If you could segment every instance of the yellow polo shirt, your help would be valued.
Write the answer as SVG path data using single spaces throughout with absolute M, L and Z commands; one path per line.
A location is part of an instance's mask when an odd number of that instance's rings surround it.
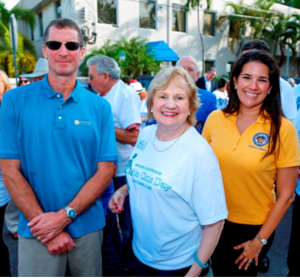
M 272 154 L 261 160 L 267 151 L 270 138 L 270 120 L 266 120 L 259 116 L 257 121 L 240 135 L 236 125 L 237 115 L 226 115 L 220 110 L 216 110 L 207 118 L 202 135 L 208 142 L 214 151 L 219 161 L 220 167 L 222 174 L 225 192 L 228 211 L 228 220 L 235 223 L 255 225 L 260 225 L 264 223 L 269 213 L 275 202 L 274 184 L 277 168 L 283 168 L 296 166 L 300 165 L 300 154 L 296 130 L 292 122 L 282 117 L 282 124 L 280 130 L 280 152 L 276 151 Z

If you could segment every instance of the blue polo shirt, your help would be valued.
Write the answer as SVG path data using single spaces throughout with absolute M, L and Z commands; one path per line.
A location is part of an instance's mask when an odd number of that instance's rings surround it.
M 203 124 L 204 124 L 209 114 L 213 111 L 217 109 L 217 103 L 216 96 L 208 91 L 198 88 L 197 88 L 200 101 L 201 105 L 196 113 L 197 122 L 203 122 Z
M 75 88 L 69 97 L 64 102 L 62 94 L 58 93 L 51 88 L 46 77 L 41 81 L 11 90 L 3 96 L 1 111 L 0 158 L 21 160 L 22 173 L 33 189 L 42 208 L 46 212 L 56 212 L 69 203 L 77 194 L 82 187 L 95 173 L 98 162 L 107 161 L 113 161 L 118 159 L 112 113 L 109 103 L 102 98 L 89 92 L 77 83 Z M 85 234 L 102 229 L 105 225 L 105 221 L 102 203 L 100 197 L 96 202 L 67 226 L 65 230 L 69 233 L 72 238 L 77 238 Z M 21 212 L 18 229 L 18 233 L 23 237 L 33 237 L 27 226 L 28 221 Z

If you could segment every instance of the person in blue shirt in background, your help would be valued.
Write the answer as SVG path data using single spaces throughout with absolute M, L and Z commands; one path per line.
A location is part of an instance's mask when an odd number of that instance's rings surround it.
M 197 123 L 195 126 L 199 133 L 202 133 L 202 129 L 207 118 L 209 114 L 213 111 L 217 109 L 217 103 L 216 96 L 208 91 L 198 88 L 197 87 L 199 97 L 200 99 L 200 104 L 201 104 L 196 113 Z M 191 56 L 183 56 L 177 61 L 176 66 L 179 66 L 184 68 L 190 75 L 195 82 L 197 81 L 200 73 L 200 69 L 198 64 L 196 60 Z

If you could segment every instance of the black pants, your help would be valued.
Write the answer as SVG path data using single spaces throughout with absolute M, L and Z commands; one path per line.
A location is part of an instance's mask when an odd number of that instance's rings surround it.
M 240 269 L 238 268 L 239 264 L 235 264 L 235 260 L 240 256 L 244 249 L 236 250 L 233 247 L 252 239 L 256 236 L 260 229 L 262 225 L 251 225 L 237 224 L 226 220 L 219 242 L 211 258 L 213 271 L 214 276 L 219 277 L 253 277 L 257 276 L 258 269 L 253 262 L 245 272 L 244 268 Z M 269 239 L 267 245 L 263 247 L 259 257 L 264 256 L 271 245 L 273 241 L 275 233 L 273 233 Z
M 1 233 L 0 238 L 0 252 L 1 256 L 0 263 L 0 276 L 3 277 L 10 277 L 11 275 L 10 271 L 9 256 L 8 250 L 3 240 L 3 236 L 2 233 L 3 229 L 4 217 L 6 205 L 5 205 L 1 207 L 0 208 L 0 229 Z
M 135 262 L 132 246 L 133 231 L 130 206 L 129 197 L 126 197 L 124 203 L 124 211 L 119 214 L 119 218 L 121 229 L 123 234 L 123 238 L 122 242 L 118 236 L 117 224 L 115 225 L 114 234 L 115 243 L 117 247 L 119 254 L 119 259 L 122 267 L 129 269 L 134 269 Z M 114 177 L 114 183 L 115 191 L 127 183 L 125 175 L 124 177 Z
M 136 275 L 138 277 L 184 277 L 187 273 L 189 271 L 190 267 L 182 268 L 184 269 L 172 270 L 160 270 L 150 267 L 146 265 L 141 262 L 135 257 Z
M 288 254 L 287 263 L 287 264 L 289 268 L 289 272 L 288 276 L 293 277 L 299 277 L 300 275 L 300 264 L 299 266 L 300 260 L 300 196 L 296 194 L 296 198 L 295 198 L 293 206 L 292 225 L 290 241 Z

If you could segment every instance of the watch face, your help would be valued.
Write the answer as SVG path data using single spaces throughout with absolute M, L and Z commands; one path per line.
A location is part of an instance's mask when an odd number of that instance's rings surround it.
M 267 244 L 267 240 L 263 239 L 261 241 L 263 245 L 266 245 Z
M 74 211 L 73 209 L 69 211 L 69 217 L 74 218 L 76 215 L 75 209 Z

